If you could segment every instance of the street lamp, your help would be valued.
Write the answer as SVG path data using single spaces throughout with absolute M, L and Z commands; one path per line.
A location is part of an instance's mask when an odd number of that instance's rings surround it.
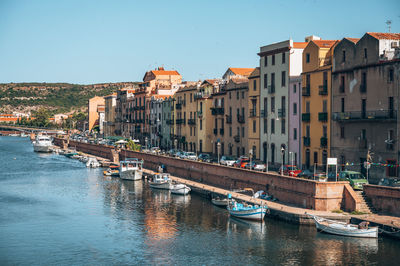
M 281 150 L 281 155 L 282 159 L 281 162 L 282 160 L 281 167 L 281 175 L 283 175 L 283 164 L 284 164 L 283 160 L 285 149 L 282 145 Z
M 250 149 L 249 151 L 250 165 L 250 170 L 252 170 L 252 163 L 253 149 Z
M 218 164 L 220 163 L 220 158 L 219 156 L 220 152 L 221 144 L 219 141 L 217 144 L 217 150 Z
M 145 140 L 145 144 L 147 150 L 148 148 L 148 138 L 146 135 Z
M 176 137 L 174 140 L 174 148 L 177 149 L 177 143 L 178 141 Z

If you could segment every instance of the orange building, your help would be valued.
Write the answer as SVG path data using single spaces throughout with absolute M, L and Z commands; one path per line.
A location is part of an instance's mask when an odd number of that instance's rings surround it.
M 104 97 L 96 96 L 90 99 L 89 98 L 88 107 L 88 116 L 89 126 L 88 130 L 91 131 L 96 124 L 99 124 L 99 111 L 101 108 L 99 110 L 99 106 L 103 108 L 103 112 L 104 114 L 104 110 L 105 102 Z

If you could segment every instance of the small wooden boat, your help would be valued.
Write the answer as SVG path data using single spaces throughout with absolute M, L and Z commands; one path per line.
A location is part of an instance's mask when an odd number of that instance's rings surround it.
M 151 188 L 162 189 L 170 190 L 172 187 L 172 181 L 170 178 L 168 173 L 156 173 L 153 177 L 151 181 L 150 180 L 149 185 Z
M 184 184 L 175 184 L 171 186 L 171 190 L 170 188 L 172 194 L 187 195 L 191 190 L 191 188 Z
M 211 200 L 214 205 L 221 207 L 227 207 L 228 205 L 228 198 L 224 198 L 222 199 L 218 197 L 216 198 L 212 198 Z
M 263 221 L 264 217 L 267 212 L 268 208 L 267 206 L 251 205 L 239 203 L 235 201 L 229 203 L 227 208 L 231 216 L 243 219 L 246 219 L 258 221 Z
M 336 235 L 347 236 L 351 237 L 374 238 L 378 238 L 378 227 L 372 227 L 360 228 L 360 226 L 339 221 L 331 220 L 316 216 L 310 215 L 315 221 L 316 227 L 318 231 Z

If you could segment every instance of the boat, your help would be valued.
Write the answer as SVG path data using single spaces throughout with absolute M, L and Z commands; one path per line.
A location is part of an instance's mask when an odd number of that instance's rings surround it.
M 353 237 L 372 238 L 378 238 L 378 227 L 371 227 L 352 224 L 339 221 L 331 220 L 313 215 L 309 215 L 315 220 L 316 227 L 319 232 L 323 232 L 336 235 Z
M 67 151 L 69 152 L 65 152 L 63 155 L 69 158 L 73 157 L 74 156 L 78 155 L 78 153 L 74 151 Z
M 149 182 L 149 186 L 153 188 L 170 190 L 172 187 L 172 180 L 170 179 L 170 175 L 167 173 L 157 173 L 153 176 L 152 181 Z
M 120 161 L 119 174 L 120 178 L 126 180 L 134 180 L 132 181 L 140 180 L 142 179 L 143 171 L 143 161 L 136 158 L 128 158 L 123 161 Z
M 223 198 L 215 197 L 217 198 L 212 198 L 211 200 L 214 205 L 221 207 L 227 207 L 229 202 L 228 198 Z
M 86 163 L 86 166 L 89 168 L 96 168 L 100 167 L 100 163 L 98 161 L 95 157 L 89 157 Z
M 107 176 L 118 177 L 119 177 L 119 167 L 117 166 L 111 165 L 107 170 L 103 171 L 103 174 Z
M 35 152 L 51 152 L 52 142 L 51 138 L 49 136 L 43 135 L 38 135 L 33 143 L 33 147 Z
M 228 204 L 227 208 L 231 216 L 243 219 L 246 219 L 258 221 L 263 221 L 265 214 L 267 213 L 268 207 L 264 205 L 264 206 L 255 205 L 239 203 L 235 201 L 233 201 Z
M 171 186 L 171 192 L 172 194 L 187 195 L 191 190 L 191 188 L 184 184 L 175 184 Z

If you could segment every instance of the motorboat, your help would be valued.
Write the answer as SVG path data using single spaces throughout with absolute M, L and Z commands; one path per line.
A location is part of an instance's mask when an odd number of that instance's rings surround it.
M 171 192 L 172 194 L 187 195 L 189 192 L 190 194 L 191 188 L 184 184 L 175 184 L 171 186 Z
M 364 226 L 362 224 L 358 225 L 343 222 L 339 221 L 331 220 L 313 215 L 309 215 L 315 220 L 316 227 L 319 232 L 323 232 L 336 235 L 347 236 L 351 237 L 372 238 L 378 238 L 378 227 L 368 227 L 368 225 Z
M 227 208 L 231 216 L 243 219 L 246 219 L 258 221 L 263 221 L 264 217 L 267 212 L 268 208 L 266 205 L 258 206 L 260 205 L 255 205 L 239 203 L 235 201 L 233 201 L 228 204 Z
M 51 137 L 44 135 L 38 135 L 33 143 L 33 147 L 35 152 L 51 152 L 52 142 L 52 141 Z
M 86 163 L 86 166 L 89 168 L 97 168 L 101 166 L 101 165 L 96 158 L 92 157 L 89 157 Z
M 103 171 L 103 174 L 107 176 L 118 177 L 119 177 L 119 167 L 117 166 L 111 165 L 107 170 Z
M 170 178 L 170 177 L 169 173 L 156 173 L 153 177 L 151 181 L 149 182 L 149 186 L 153 188 L 170 190 L 172 187 L 172 181 Z
M 140 180 L 142 179 L 143 171 L 143 161 L 136 158 L 128 158 L 123 161 L 120 161 L 119 174 L 120 178 L 126 180 L 134 180 L 132 181 Z
M 227 207 L 229 202 L 228 198 L 223 198 L 215 197 L 217 198 L 212 198 L 211 200 L 214 205 L 221 207 Z

